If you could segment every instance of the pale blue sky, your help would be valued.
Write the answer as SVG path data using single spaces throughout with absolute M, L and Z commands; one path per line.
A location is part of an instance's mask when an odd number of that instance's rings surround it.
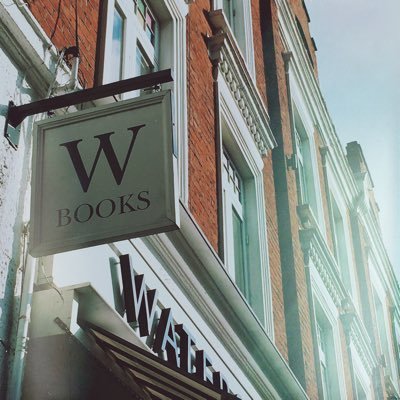
M 348 142 L 356 140 L 361 144 L 375 185 L 375 195 L 380 208 L 380 218 L 384 238 L 389 255 L 398 277 L 400 277 L 400 213 L 398 208 L 400 204 L 400 166 L 399 162 L 400 146 L 400 0 L 306 0 L 311 20 L 310 28 L 318 49 L 317 53 L 320 84 L 335 127 L 343 146 Z

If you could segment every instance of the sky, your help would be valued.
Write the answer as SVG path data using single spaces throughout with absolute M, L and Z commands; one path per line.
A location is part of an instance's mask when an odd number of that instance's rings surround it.
M 390 259 L 399 279 L 400 279 L 400 152 L 400 0 L 305 0 L 311 18 L 310 31 L 316 42 L 320 85 L 331 116 L 343 146 L 352 141 L 358 141 L 362 147 L 374 183 L 375 196 L 380 208 L 380 218 L 383 236 Z

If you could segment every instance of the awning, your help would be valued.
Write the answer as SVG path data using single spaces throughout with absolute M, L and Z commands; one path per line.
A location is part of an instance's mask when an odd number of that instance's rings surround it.
M 99 327 L 86 322 L 79 321 L 80 326 L 93 336 L 99 346 L 116 361 L 116 363 L 132 376 L 137 383 L 149 393 L 152 399 L 157 400 L 238 400 L 237 396 L 223 392 L 207 382 L 202 381 L 192 374 L 187 373 L 173 366 L 151 353 L 105 330 Z

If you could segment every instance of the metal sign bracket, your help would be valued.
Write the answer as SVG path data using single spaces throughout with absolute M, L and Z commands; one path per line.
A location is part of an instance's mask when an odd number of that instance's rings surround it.
M 20 125 L 24 119 L 28 116 L 50 111 L 56 109 L 84 103 L 103 98 L 109 97 L 128 92 L 152 87 L 156 88 L 165 83 L 173 81 L 171 69 L 164 70 L 99 86 L 70 93 L 17 106 L 11 101 L 9 102 L 4 131 L 4 136 L 12 147 L 16 150 L 18 147 L 20 132 Z

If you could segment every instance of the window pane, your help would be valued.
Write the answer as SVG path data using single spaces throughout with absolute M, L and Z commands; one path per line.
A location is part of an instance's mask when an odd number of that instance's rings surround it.
M 139 46 L 137 46 L 136 53 L 136 75 L 143 75 L 152 72 L 152 67 L 149 62 L 148 62 L 144 56 L 143 52 Z
M 142 0 L 138 0 L 138 10 L 144 17 L 145 13 L 145 7 L 146 9 L 145 2 Z
M 234 246 L 234 253 L 235 275 L 235 282 L 242 292 L 242 293 L 246 295 L 246 281 L 245 272 L 244 251 L 243 244 L 244 236 L 243 227 L 243 223 L 234 209 L 232 209 L 233 234 Z
M 224 0 L 223 5 L 223 9 L 225 14 L 232 29 L 233 32 L 234 30 L 234 25 L 233 27 L 234 19 L 234 11 L 233 0 Z
M 112 45 L 112 61 L 111 59 L 112 66 L 111 81 L 119 81 L 122 77 L 123 41 L 124 21 L 122 16 L 118 9 L 115 9 L 114 12 L 113 24 Z

